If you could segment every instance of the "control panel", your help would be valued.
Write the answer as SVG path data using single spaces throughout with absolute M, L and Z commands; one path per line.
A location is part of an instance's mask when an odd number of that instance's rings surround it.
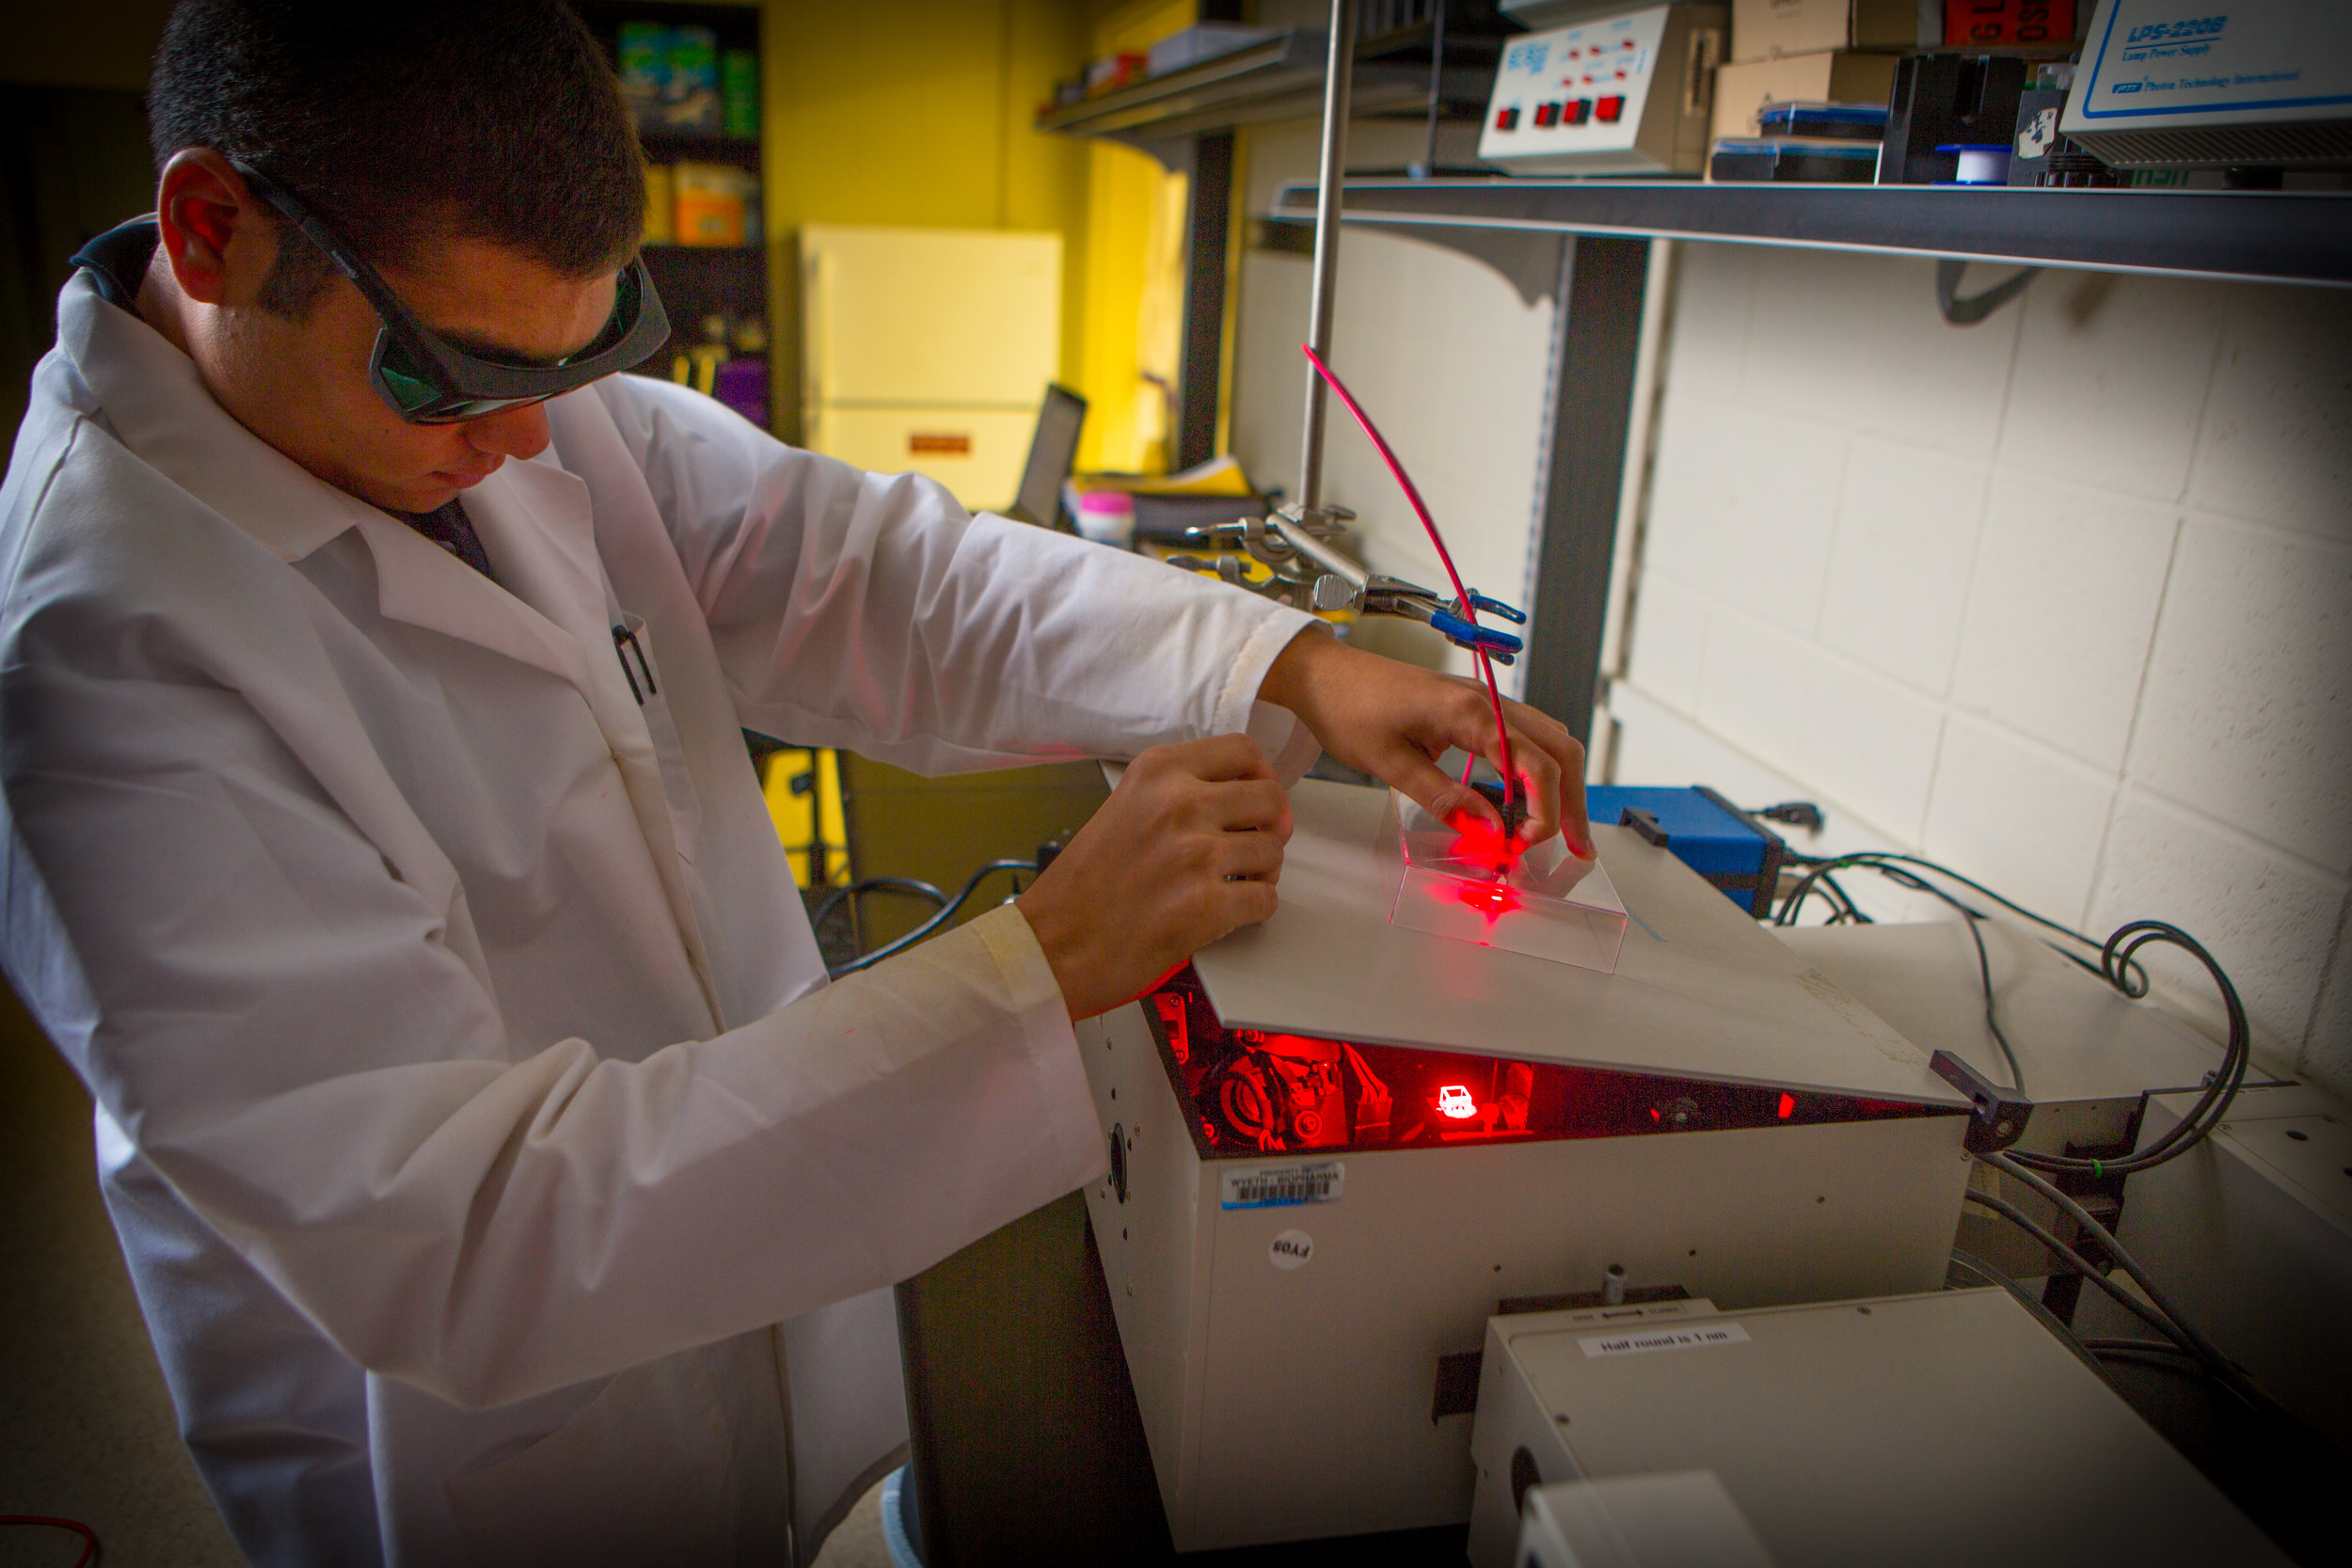
M 1697 171 L 1703 160 L 1713 71 L 1722 56 L 1726 24 L 1723 7 L 1677 4 L 1649 7 L 1511 40 L 1500 66 L 1481 138 L 1480 158 L 1518 173 L 1649 174 Z

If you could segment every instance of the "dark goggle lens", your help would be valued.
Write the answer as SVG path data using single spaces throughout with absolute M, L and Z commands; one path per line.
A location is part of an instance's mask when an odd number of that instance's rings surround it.
M 446 395 L 425 369 L 417 364 L 398 339 L 385 331 L 375 367 L 376 381 L 405 420 L 418 423 L 458 422 L 540 402 L 579 383 L 562 385 L 546 392 L 522 397 L 471 398 Z M 619 280 L 612 315 L 595 341 L 574 357 L 574 361 L 591 358 L 618 343 L 636 326 L 643 299 L 633 271 L 624 271 Z M 565 366 L 544 367 L 559 377 Z

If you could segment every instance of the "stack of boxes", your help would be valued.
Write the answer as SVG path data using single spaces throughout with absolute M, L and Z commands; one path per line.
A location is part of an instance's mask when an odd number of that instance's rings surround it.
M 1944 43 L 1944 0 L 1733 0 L 1733 25 L 1729 62 L 1717 72 L 1711 128 L 1713 139 L 1758 137 L 1758 114 L 1767 103 L 1847 103 L 1886 105 L 1900 55 Z

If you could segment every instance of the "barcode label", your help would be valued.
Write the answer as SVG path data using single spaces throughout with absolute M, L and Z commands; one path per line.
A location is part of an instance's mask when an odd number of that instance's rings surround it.
M 1344 1165 L 1339 1162 L 1325 1162 L 1309 1164 L 1225 1170 L 1222 1180 L 1222 1209 L 1231 1211 L 1335 1202 L 1342 1196 Z
M 1578 1341 L 1587 1358 L 1594 1358 L 1702 1348 L 1750 1342 L 1750 1336 L 1739 1323 L 1728 1323 L 1653 1330 L 1639 1330 L 1624 1334 L 1580 1337 Z

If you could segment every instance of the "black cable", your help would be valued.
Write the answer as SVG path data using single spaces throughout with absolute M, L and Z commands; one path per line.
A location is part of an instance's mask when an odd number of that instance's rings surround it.
M 945 907 L 948 895 L 932 884 L 914 879 L 875 876 L 830 891 L 810 914 L 811 927 L 819 926 L 843 901 L 871 893 L 883 892 L 929 898 L 936 907 Z
M 1910 871 L 1897 866 L 1882 864 L 1875 868 L 1899 884 L 1935 896 L 1957 911 L 1972 940 L 1979 961 L 1985 1024 L 2009 1068 L 2012 1085 L 2021 1096 L 2028 1093 L 2019 1059 L 1998 1022 L 1987 949 L 1979 922 L 1987 917 L 1947 892 Z
M 1990 1208 L 2011 1221 L 2076 1273 L 2108 1294 L 2121 1306 L 2182 1347 L 2183 1354 L 2195 1354 L 2177 1331 L 2152 1308 L 2124 1291 L 2074 1250 L 2006 1199 L 1971 1188 L 1963 1192 L 1963 1199 Z
M 2110 1348 L 2093 1350 L 2091 1354 L 2097 1358 L 2118 1360 L 2196 1379 L 2201 1383 L 2211 1383 L 2211 1375 L 2203 1366 L 2193 1359 L 2180 1359 L 2177 1352 L 2169 1355 L 2160 1354 L 2151 1342 L 2126 1341 L 2105 1341 Z M 2124 1348 L 2146 1344 L 2146 1349 Z
M 1814 869 L 1791 895 L 1775 924 L 1786 925 L 1793 923 L 1793 911 L 1801 905 L 1812 882 L 1821 875 L 1851 867 L 1873 867 L 1886 863 L 1919 867 L 1961 884 L 2034 924 L 2058 933 L 2086 947 L 2101 949 L 2100 940 L 2050 919 L 1940 863 L 1919 857 L 1889 851 L 1860 851 L 1826 859 L 1789 853 L 1786 858 L 1790 863 L 1806 865 Z M 2051 944 L 2064 958 L 2091 973 L 2106 977 L 2101 966 L 2063 948 Z M 2146 994 L 2146 975 L 2140 971 L 2135 984 L 2118 987 L 2135 999 Z
M 2161 1354 L 2169 1356 L 2194 1359 L 2193 1355 L 2174 1344 L 2163 1341 L 2101 1338 L 2088 1338 L 2081 1340 L 2085 1348 L 2095 1354 L 2106 1352 L 2154 1354 Z
M 2017 1281 L 1981 1259 L 1956 1247 L 1949 1254 L 1950 1263 L 1978 1275 L 1987 1283 L 2003 1289 L 2095 1373 L 2105 1378 L 2104 1370 L 2069 1327 L 2056 1317 L 2043 1303 L 2029 1292 Z
M 2250 1031 L 2241 1001 L 2231 980 L 2206 949 L 2182 929 L 2163 922 L 2140 919 L 2118 928 L 2102 949 L 2102 972 L 2111 984 L 2132 995 L 2123 981 L 2137 951 L 2154 942 L 2181 947 L 2202 964 L 2221 993 L 2229 1030 L 2222 1064 L 2210 1079 L 2200 1101 L 2172 1129 L 2147 1148 L 2112 1162 L 2070 1156 L 2019 1153 L 2013 1157 L 2014 1164 L 2042 1172 L 2090 1175 L 2096 1179 L 2125 1176 L 2146 1170 L 2187 1152 L 2221 1122 L 2244 1083 L 2250 1062 Z
M 2113 1161 L 2058 1154 L 2019 1153 L 2021 1164 L 2046 1172 L 2089 1175 L 2096 1180 L 2127 1176 L 2185 1154 L 2219 1124 L 2242 1086 L 2250 1064 L 2250 1030 L 2236 989 L 2212 955 L 2187 932 L 2164 921 L 2138 920 L 2126 923 L 2101 943 L 2096 966 L 2051 943 L 2054 951 L 2095 974 L 2127 998 L 2146 997 L 2151 982 L 2137 954 L 2158 942 L 2182 948 L 2203 965 L 2223 998 L 2228 1031 L 2221 1066 L 2208 1081 L 2201 1100 L 2170 1131 L 2147 1148 Z M 1943 889 L 1903 867 L 1916 866 L 1960 883 L 2038 924 L 2089 944 L 2091 939 L 2021 906 L 1946 866 L 1916 857 L 1872 850 L 1821 861 L 1798 856 L 1812 868 L 1783 903 L 1773 923 L 1790 926 L 1817 885 L 1834 886 L 1834 872 L 1851 866 L 1869 866 L 1903 885 L 1934 895 L 1963 914 L 1978 953 L 1987 1024 L 2009 1066 L 2016 1088 L 2026 1091 L 2018 1060 L 1999 1024 L 1983 938 L 1975 922 L 1984 917 Z
M 829 971 L 831 976 L 837 977 L 861 971 L 922 941 L 942 927 L 956 915 L 988 876 L 999 871 L 1034 871 L 1036 866 L 1033 861 L 1007 859 L 991 862 L 972 874 L 960 892 L 936 913 L 913 930 L 893 942 Z
M 2035 1171 L 2027 1168 L 2004 1152 L 1977 1156 L 1980 1161 L 2022 1181 L 2051 1201 L 2104 1250 L 2139 1286 L 2149 1304 L 2179 1332 L 2167 1337 L 2179 1338 L 2221 1381 L 2252 1402 L 2260 1399 L 2230 1361 L 2200 1333 L 2135 1259 L 2120 1243 L 2110 1231 L 2070 1196 Z

